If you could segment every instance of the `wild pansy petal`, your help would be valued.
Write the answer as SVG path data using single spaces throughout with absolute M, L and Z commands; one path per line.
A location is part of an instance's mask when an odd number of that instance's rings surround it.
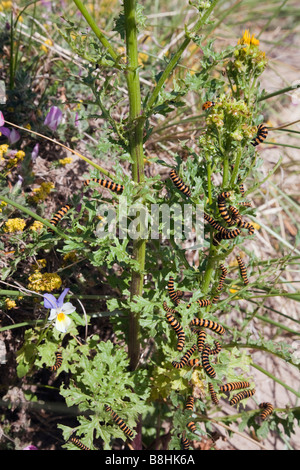
M 44 293 L 44 306 L 45 308 L 56 309 L 57 307 L 57 300 L 54 296 L 54 295 L 46 293 L 45 295 Z
M 68 329 L 72 322 L 71 319 L 62 312 L 61 312 L 59 313 L 58 313 L 55 324 L 55 328 L 59 331 L 63 333 L 66 333 Z
M 4 117 L 2 112 L 0 110 L 0 127 L 3 126 L 4 126 L 5 122 Z
M 68 302 L 64 304 L 63 305 L 60 310 L 62 312 L 67 315 L 71 314 L 72 313 L 76 310 L 76 306 L 75 308 L 70 302 Z
M 57 300 L 57 307 L 62 307 L 64 299 L 66 295 L 70 289 L 69 288 L 65 288 L 64 290 Z

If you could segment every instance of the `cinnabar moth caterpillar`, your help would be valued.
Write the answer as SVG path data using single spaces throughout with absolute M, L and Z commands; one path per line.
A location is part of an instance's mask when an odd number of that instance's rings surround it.
M 236 258 L 239 266 L 240 272 L 245 286 L 246 285 L 250 282 L 249 281 L 247 275 L 247 271 L 244 263 L 240 256 L 237 256 Z
M 188 423 L 187 426 L 190 430 L 192 432 L 196 432 L 196 426 L 194 422 L 192 421 Z
M 92 450 L 86 446 L 77 438 L 73 436 L 72 438 L 72 435 L 69 439 L 69 441 L 73 443 L 74 445 L 82 450 Z
M 245 388 L 250 387 L 250 382 L 246 381 L 239 381 L 237 382 L 233 382 L 227 383 L 221 386 L 220 387 L 220 392 L 228 392 L 234 390 L 241 389 Z
M 228 229 L 225 227 L 224 227 L 221 225 L 211 217 L 208 214 L 204 213 L 204 219 L 214 228 L 220 232 L 227 232 Z
M 181 442 L 183 450 L 189 450 L 190 446 L 191 446 L 191 442 L 184 436 L 181 437 Z
M 196 301 L 199 305 L 200 307 L 204 307 L 210 305 L 211 303 L 212 302 L 208 299 L 200 299 Z M 192 304 L 190 304 L 192 303 L 188 304 L 186 308 L 188 309 L 190 308 Z
M 193 358 L 195 359 L 190 359 L 187 364 L 187 365 L 192 367 L 197 366 L 200 364 L 200 360 L 197 358 Z
M 232 215 L 232 216 L 235 220 L 240 218 L 241 216 L 238 209 L 235 207 L 231 205 L 229 205 L 228 208 L 230 211 Z
M 182 327 L 178 321 L 176 320 L 172 314 L 167 312 L 166 315 L 167 320 L 176 333 L 178 338 L 177 346 L 177 350 L 180 351 L 182 351 L 185 343 L 185 334 Z
M 253 225 L 247 222 L 242 220 L 243 219 L 239 219 L 237 222 L 238 227 L 242 228 L 246 228 L 248 231 L 249 235 L 253 235 L 254 231 L 255 230 Z
M 266 126 L 264 124 L 260 124 L 258 127 L 257 135 L 256 136 L 251 142 L 252 146 L 256 146 L 263 142 L 266 138 L 268 134 L 268 130 Z
M 215 104 L 215 102 L 211 101 L 207 101 L 203 104 L 202 109 L 202 110 L 206 110 L 214 106 Z
M 236 238 L 241 232 L 241 230 L 239 229 L 234 229 L 232 230 L 226 230 L 228 231 L 224 233 L 218 232 L 215 236 L 212 244 L 216 246 L 221 240 L 226 239 L 226 240 Z
M 222 335 L 226 332 L 225 331 L 224 327 L 219 324 L 215 322 L 210 320 L 204 319 L 194 318 L 190 323 L 190 327 L 197 326 L 211 329 L 212 330 L 221 335 Z
M 193 396 L 189 396 L 187 399 L 185 406 L 185 409 L 187 409 L 191 411 L 193 411 L 194 407 L 194 398 Z
M 180 361 L 181 362 L 172 361 L 172 364 L 174 368 L 180 369 L 184 367 L 188 362 L 190 358 L 195 351 L 197 347 L 196 348 L 196 344 L 194 344 L 182 357 Z
M 201 331 L 197 331 L 197 346 L 198 352 L 202 352 L 205 343 L 206 337 L 206 332 L 203 330 L 199 330 Z
M 56 361 L 54 365 L 50 367 L 51 372 L 52 371 L 56 371 L 61 367 L 62 363 L 62 354 L 59 352 L 54 353 L 56 354 Z
M 90 179 L 86 180 L 85 179 L 84 184 L 85 186 L 89 185 L 91 181 L 92 181 L 112 191 L 112 192 L 121 193 L 123 192 L 124 188 L 124 186 L 108 180 L 93 178 Z
M 246 398 L 248 398 L 254 395 L 255 393 L 255 389 L 251 389 L 253 390 L 245 390 L 239 393 L 233 397 L 230 401 L 230 405 L 233 406 L 235 405 L 242 400 Z
M 163 302 L 163 307 L 166 312 L 173 314 L 177 314 L 178 312 L 176 310 L 169 307 L 167 305 L 166 301 Z
M 207 345 L 205 345 L 201 355 L 202 361 L 202 365 L 204 370 L 209 377 L 214 378 L 216 375 L 216 373 L 212 366 L 211 366 L 209 361 L 210 347 Z
M 219 402 L 219 400 L 215 391 L 212 383 L 210 382 L 209 381 L 208 388 L 211 398 L 213 402 L 213 403 L 217 405 Z
M 252 203 L 250 202 L 239 202 L 238 204 L 245 207 L 252 207 Z
M 183 183 L 183 180 L 179 177 L 174 169 L 172 169 L 169 174 L 170 177 L 175 186 L 184 194 L 188 197 L 192 196 L 191 195 L 191 191 L 189 187 Z
M 214 341 L 215 347 L 215 348 L 210 350 L 209 354 L 211 355 L 215 355 L 219 353 L 221 350 L 221 345 L 218 341 Z
M 217 204 L 218 203 L 219 212 L 222 218 L 230 225 L 232 225 L 234 222 L 232 218 L 231 218 L 227 209 L 226 204 L 225 197 L 223 197 L 223 194 L 228 194 L 230 197 L 230 193 L 229 192 L 220 193 L 222 194 L 218 196 Z
M 66 205 L 60 208 L 58 212 L 54 215 L 50 221 L 50 225 L 51 224 L 54 226 L 58 225 L 57 224 L 64 216 L 69 210 L 70 210 L 71 206 L 67 204 Z M 49 228 L 46 230 L 49 232 L 53 232 L 53 230 Z
M 173 302 L 177 305 L 180 303 L 180 299 L 178 297 L 177 293 L 174 288 L 174 280 L 173 276 L 171 276 L 169 277 L 168 286 L 168 292 L 170 297 Z
M 274 408 L 272 404 L 268 402 L 263 402 L 259 404 L 259 408 L 263 409 L 262 410 L 260 414 L 261 419 L 264 420 L 273 412 Z
M 115 422 L 126 435 L 131 439 L 133 439 L 133 433 L 130 429 L 120 417 L 114 412 L 110 406 L 106 405 L 104 405 L 105 410 L 109 412 L 110 412 L 112 417 Z
M 228 272 L 226 268 L 222 263 L 219 267 L 221 269 L 222 273 L 219 279 L 219 283 L 217 289 L 219 291 L 221 291 L 222 290 L 225 279 Z
M 242 197 L 244 197 L 245 193 L 244 185 L 242 182 L 239 186 L 240 192 Z

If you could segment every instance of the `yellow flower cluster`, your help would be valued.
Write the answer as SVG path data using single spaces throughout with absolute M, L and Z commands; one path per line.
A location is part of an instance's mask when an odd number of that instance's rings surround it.
M 36 231 L 42 230 L 43 226 L 44 226 L 41 222 L 37 221 L 34 221 L 34 222 L 30 227 L 29 229 L 33 231 L 34 231 L 38 232 Z
M 259 40 L 255 38 L 255 36 L 254 35 L 250 36 L 250 34 L 249 30 L 245 30 L 245 31 L 241 39 L 238 40 L 238 44 L 242 45 L 246 45 L 251 46 L 249 45 L 259 46 Z
M 73 160 L 72 157 L 66 157 L 63 159 L 59 159 L 59 163 L 64 166 L 67 164 L 72 163 Z
M 29 202 L 39 203 L 45 200 L 49 194 L 51 190 L 55 187 L 54 183 L 50 182 L 43 182 L 38 188 L 34 188 L 33 191 L 34 195 L 33 195 L 28 198 Z
M 2 207 L 4 207 L 8 204 L 6 202 L 2 201 L 0 201 L 0 212 L 2 212 Z
M 77 262 L 78 258 L 76 251 L 72 251 L 64 255 L 63 260 L 63 266 L 66 266 L 71 263 Z
M 7 144 L 3 144 L 1 145 L 0 146 L 0 158 L 1 160 L 5 159 L 3 157 L 4 153 L 5 155 L 9 147 Z
M 62 281 L 59 275 L 55 273 L 42 273 L 36 270 L 33 274 L 29 276 L 28 281 L 28 288 L 37 292 L 45 291 L 50 292 L 61 287 Z
M 11 309 L 16 307 L 16 303 L 15 301 L 8 298 L 7 299 L 6 297 L 5 302 L 7 309 Z
M 12 233 L 20 231 L 24 231 L 23 230 L 26 224 L 26 222 L 24 219 L 18 218 L 11 218 L 13 219 L 8 219 L 4 226 L 4 232 L 7 233 Z

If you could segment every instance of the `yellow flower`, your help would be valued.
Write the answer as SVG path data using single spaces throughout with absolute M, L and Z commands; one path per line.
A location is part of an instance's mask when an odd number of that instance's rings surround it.
M 25 126 L 25 128 L 29 129 L 30 130 L 31 130 L 31 126 L 30 123 L 27 123 Z
M 28 282 L 29 280 L 28 287 L 29 289 L 37 291 L 37 292 L 42 291 L 51 291 L 60 288 L 62 284 L 62 281 L 59 275 L 55 273 L 45 273 L 43 274 L 38 271 L 35 271 L 30 277 L 29 275 Z
M 29 229 L 33 231 L 38 231 L 42 229 L 44 225 L 40 222 L 38 221 L 34 221 L 34 222 L 30 227 Z
M 8 0 L 9 1 L 2 1 L 0 4 L 0 11 L 6 10 L 10 10 L 12 9 L 12 5 L 13 5 L 12 1 Z
M 241 39 L 238 40 L 238 44 L 251 46 L 249 45 L 259 46 L 259 40 L 255 38 L 255 36 L 254 35 L 250 36 L 250 34 L 249 30 L 245 30 L 245 31 Z
M 7 233 L 11 233 L 20 231 L 24 231 L 23 230 L 26 224 L 26 222 L 24 219 L 18 218 L 14 218 L 12 219 L 8 219 L 4 226 L 4 232 Z
M 16 307 L 16 303 L 15 301 L 8 298 L 6 298 L 5 301 L 6 307 L 9 309 L 15 308 Z
M 64 166 L 67 164 L 72 163 L 73 160 L 72 157 L 66 157 L 63 159 L 59 159 L 59 163 Z
M 34 188 L 33 191 L 34 195 L 33 196 L 29 196 L 29 201 L 32 202 L 38 203 L 45 200 L 49 194 L 52 188 L 53 189 L 55 187 L 54 183 L 50 182 L 43 182 L 38 188 Z
M 232 288 L 229 289 L 230 294 L 231 293 L 235 293 L 239 291 L 240 289 L 238 286 L 234 285 L 233 284 Z
M 49 52 L 49 48 L 46 46 L 53 46 L 53 41 L 50 39 L 46 39 L 43 45 L 39 46 L 41 47 L 39 48 L 47 54 Z

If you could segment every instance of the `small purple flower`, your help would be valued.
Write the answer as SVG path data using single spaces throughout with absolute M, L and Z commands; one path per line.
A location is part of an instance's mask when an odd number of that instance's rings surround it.
M 0 110 L 0 125 L 1 127 L 4 126 L 5 122 L 4 117 L 2 112 Z
M 58 126 L 61 121 L 62 117 L 62 112 L 58 107 L 54 106 L 52 106 L 45 119 L 44 124 L 45 125 L 49 127 L 52 131 L 56 131 L 56 130 Z
M 25 450 L 37 450 L 39 449 L 35 446 L 33 445 L 29 445 L 24 448 L 22 449 Z
M 34 147 L 31 154 L 31 158 L 33 162 L 35 161 L 38 156 L 39 150 L 39 144 L 37 143 Z

